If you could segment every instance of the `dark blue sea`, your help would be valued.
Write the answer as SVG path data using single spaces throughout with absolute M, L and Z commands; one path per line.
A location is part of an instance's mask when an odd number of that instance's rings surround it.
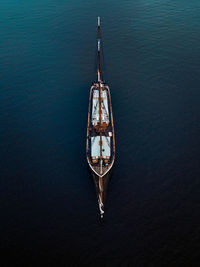
M 1 267 L 14 266 L 81 266 L 188 267 L 199 266 L 200 258 L 200 0 L 194 0 L 92 0 L 33 0 L 1 0 L 0 5 L 0 181 L 0 227 Z M 104 220 L 100 221 L 95 187 L 88 168 L 85 156 L 85 148 L 89 90 L 92 82 L 96 79 L 97 49 L 97 16 L 101 16 L 103 52 L 102 63 L 104 78 L 110 86 L 112 99 L 116 137 L 116 159 L 108 187 Z

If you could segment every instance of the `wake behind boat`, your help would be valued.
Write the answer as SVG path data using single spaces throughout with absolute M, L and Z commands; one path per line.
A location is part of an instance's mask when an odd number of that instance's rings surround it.
M 101 68 L 101 52 L 100 29 L 100 17 L 98 17 L 98 66 L 97 75 L 98 73 L 97 82 L 93 83 L 90 89 L 87 132 L 86 150 L 87 160 L 90 167 L 93 173 L 98 177 L 99 181 L 99 206 L 102 217 L 104 212 L 103 209 L 103 179 L 106 174 L 110 171 L 113 165 L 115 158 L 115 143 L 114 128 L 112 108 L 111 101 L 111 96 L 109 86 L 102 81 Z

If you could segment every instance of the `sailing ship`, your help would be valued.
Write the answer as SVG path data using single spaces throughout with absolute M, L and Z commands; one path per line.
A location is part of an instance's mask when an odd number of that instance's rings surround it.
M 98 17 L 98 39 L 97 43 L 98 47 L 98 62 L 97 77 L 97 81 L 93 83 L 90 89 L 89 103 L 88 116 L 87 135 L 86 148 L 86 155 L 89 166 L 96 178 L 98 189 L 98 198 L 99 206 L 101 217 L 103 217 L 104 211 L 104 181 L 105 177 L 109 172 L 114 164 L 115 156 L 115 143 L 114 128 L 112 107 L 111 100 L 110 88 L 106 83 L 102 81 L 101 62 L 101 50 L 100 27 L 100 17 Z

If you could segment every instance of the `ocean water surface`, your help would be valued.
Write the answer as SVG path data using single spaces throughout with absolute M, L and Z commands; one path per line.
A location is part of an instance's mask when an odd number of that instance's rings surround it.
M 1 251 L 7 261 L 3 266 L 40 266 L 43 261 L 48 266 L 160 266 L 199 266 L 200 218 L 200 67 L 200 2 L 196 0 L 187 1 L 153 0 L 100 0 L 65 0 L 55 1 L 51 0 L 33 1 L 1 0 L 0 5 L 0 112 L 0 171 Z M 102 16 L 103 66 L 104 77 L 111 89 L 116 137 L 116 159 L 108 189 L 104 221 L 100 222 L 95 188 L 88 169 L 85 154 L 85 149 L 88 103 L 90 85 L 96 78 L 97 16 Z

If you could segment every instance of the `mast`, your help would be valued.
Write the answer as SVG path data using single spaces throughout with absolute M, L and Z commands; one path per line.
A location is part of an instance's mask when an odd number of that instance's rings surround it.
M 102 126 L 101 105 L 102 101 L 101 96 L 101 64 L 100 57 L 101 53 L 100 44 L 100 17 L 98 17 L 98 78 L 99 94 L 99 125 L 100 141 L 100 163 L 101 171 L 100 171 L 102 175 Z
M 102 176 L 103 171 L 102 170 L 103 159 L 102 154 L 102 119 L 101 105 L 102 101 L 101 96 L 101 60 L 100 62 L 101 56 L 101 50 L 100 41 L 101 43 L 100 36 L 100 17 L 98 17 L 98 77 L 99 95 L 99 125 L 100 143 L 100 173 Z M 99 187 L 100 191 L 99 200 L 99 205 L 101 216 L 102 218 L 104 213 L 103 208 L 103 180 L 101 176 L 100 175 L 99 180 Z
M 98 17 L 98 82 L 101 82 L 101 66 L 100 62 L 101 64 L 100 59 L 100 52 L 101 54 L 100 47 L 100 40 L 101 42 L 100 37 L 100 17 Z

